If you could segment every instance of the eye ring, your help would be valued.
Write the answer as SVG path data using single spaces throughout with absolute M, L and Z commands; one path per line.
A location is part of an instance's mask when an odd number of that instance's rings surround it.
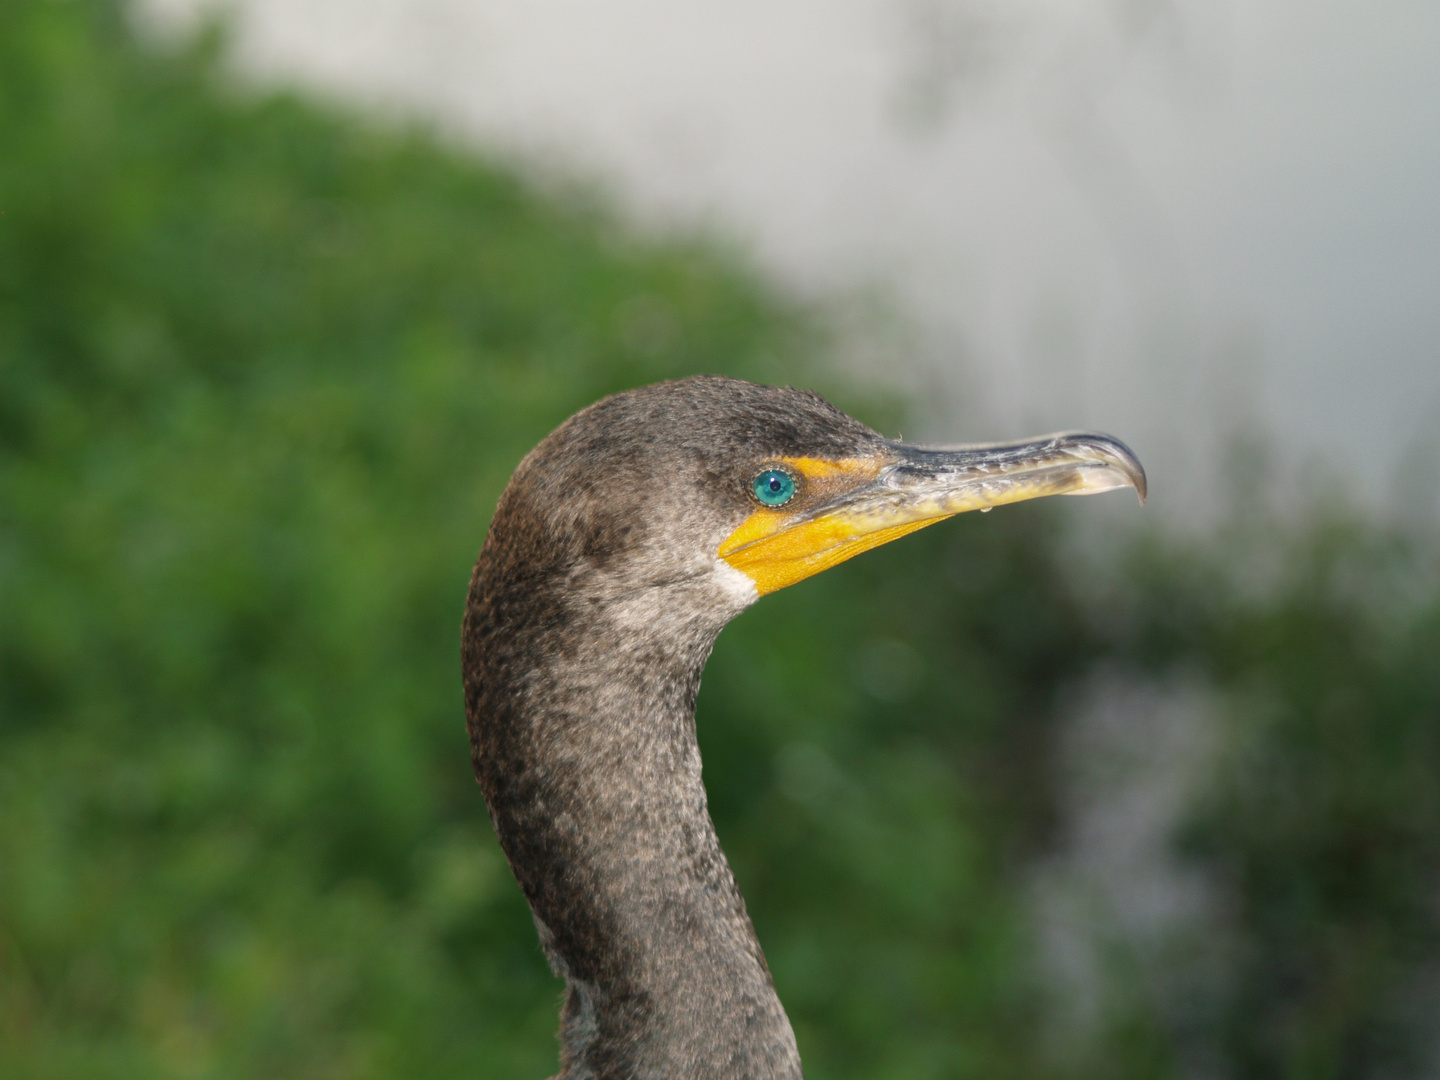
M 763 471 L 756 476 L 751 485 L 753 496 L 766 508 L 777 508 L 789 502 L 796 495 L 797 485 L 793 475 L 782 469 L 771 468 Z

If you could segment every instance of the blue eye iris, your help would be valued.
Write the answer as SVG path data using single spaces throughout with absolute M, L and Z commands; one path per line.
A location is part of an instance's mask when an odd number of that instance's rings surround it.
M 778 507 L 788 502 L 795 495 L 795 482 L 792 476 L 784 471 L 772 469 L 763 472 L 754 479 L 753 486 L 754 494 L 761 503 L 769 507 Z

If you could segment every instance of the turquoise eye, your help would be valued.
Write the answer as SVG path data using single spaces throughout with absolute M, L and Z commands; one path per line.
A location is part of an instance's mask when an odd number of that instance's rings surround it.
M 763 472 L 755 478 L 752 487 L 756 497 L 764 506 L 777 507 L 786 503 L 794 496 L 796 487 L 794 478 L 788 473 L 781 470 L 771 469 Z

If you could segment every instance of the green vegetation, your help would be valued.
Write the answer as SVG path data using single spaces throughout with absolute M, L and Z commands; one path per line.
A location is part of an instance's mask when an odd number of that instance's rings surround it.
M 422 132 L 380 129 L 287 95 L 243 95 L 224 79 L 210 41 L 168 51 L 136 43 L 122 9 L 101 0 L 7 0 L 0 21 L 0 1078 L 543 1077 L 553 1070 L 557 993 L 471 781 L 459 689 L 458 624 L 468 573 L 495 499 L 519 456 L 573 409 L 620 387 L 699 370 L 815 386 L 880 427 L 900 413 L 855 397 L 824 370 L 821 327 L 712 246 L 640 240 L 579 194 L 540 196 L 515 176 L 448 149 Z M 1440 612 L 1433 551 L 1343 521 L 1217 540 L 1194 552 L 1152 538 L 1122 564 L 1076 573 L 1060 507 L 1039 504 L 948 523 L 766 600 L 722 636 L 700 697 L 700 725 L 713 808 L 815 1079 L 1225 1076 L 1327 1078 L 1416 1075 L 1434 1065 L 1440 937 Z M 1099 664 L 1141 680 L 1184 669 L 1211 682 L 1227 737 L 1216 779 L 1176 842 L 1217 890 L 1219 974 L 1151 985 L 1143 965 L 1105 985 L 1101 1024 L 1058 1049 L 1050 1044 L 1022 868 L 1055 840 L 1058 735 L 1074 691 Z

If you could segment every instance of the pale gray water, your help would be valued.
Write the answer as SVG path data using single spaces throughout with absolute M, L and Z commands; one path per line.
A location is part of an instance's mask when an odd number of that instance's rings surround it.
M 1291 464 L 1316 458 L 1386 507 L 1401 499 L 1436 506 L 1440 422 L 1440 4 L 1418 0 L 1359 5 L 1333 0 L 1112 0 L 843 0 L 702 4 L 649 0 L 233 0 L 242 64 L 265 77 L 299 78 L 358 100 L 422 112 L 469 136 L 546 166 L 603 179 L 641 220 L 711 223 L 740 237 L 776 275 L 811 293 L 879 288 L 915 327 L 904 344 L 857 345 L 853 361 L 877 378 L 903 377 L 940 393 L 930 435 L 951 439 L 1011 437 L 1053 427 L 1100 427 L 1130 440 L 1152 471 L 1153 512 L 1166 515 L 1211 504 L 1218 452 L 1236 423 L 1264 427 Z M 180 18 L 209 0 L 148 0 L 151 9 Z

